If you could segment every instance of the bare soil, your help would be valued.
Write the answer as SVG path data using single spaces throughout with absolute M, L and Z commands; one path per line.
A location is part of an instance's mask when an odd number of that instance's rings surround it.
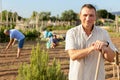
M 30 55 L 31 53 L 32 47 L 36 45 L 37 42 L 35 41 L 29 41 L 25 42 L 24 48 L 20 57 L 20 58 L 17 59 L 16 57 L 17 49 L 17 42 L 14 47 L 10 48 L 7 52 L 8 53 L 4 53 L 4 51 L 2 51 L 5 47 L 8 44 L 6 43 L 0 43 L 0 80 L 16 80 L 16 78 L 18 74 L 18 69 L 20 66 L 20 64 L 24 62 L 29 63 L 30 59 Z M 62 72 L 63 70 L 65 74 L 68 74 L 69 64 L 69 59 L 68 55 L 64 50 L 64 44 L 62 44 L 58 46 L 54 49 L 50 49 L 49 51 L 50 61 L 52 61 L 54 57 L 60 60 L 62 66 L 61 66 L 62 68 Z M 117 80 L 117 75 L 114 79 L 113 76 L 113 67 L 111 63 L 110 65 L 110 63 L 106 61 L 105 64 L 106 76 L 106 80 Z M 112 38 L 113 43 L 120 49 L 120 38 Z

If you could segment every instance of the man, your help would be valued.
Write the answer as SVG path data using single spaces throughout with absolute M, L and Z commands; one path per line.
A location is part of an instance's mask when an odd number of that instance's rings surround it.
M 96 80 L 105 80 L 104 59 L 105 60 L 110 61 L 110 62 L 114 60 L 114 56 L 115 56 L 114 52 L 115 48 L 111 41 L 109 36 L 106 30 L 100 28 L 94 25 L 94 24 L 96 20 L 96 10 L 94 6 L 90 4 L 86 4 L 81 8 L 80 15 L 81 25 L 75 27 L 67 31 L 66 38 L 66 44 L 65 48 L 69 55 L 70 59 L 69 79 L 70 80 L 94 80 L 96 67 L 97 63 L 98 55 L 100 51 L 104 52 L 100 54 L 102 54 L 99 68 L 98 79 Z
M 16 40 L 18 41 L 18 45 L 17 58 L 19 58 L 21 51 L 21 50 L 23 47 L 25 36 L 19 31 L 15 29 L 8 30 L 6 29 L 5 28 L 4 33 L 5 35 L 9 35 L 10 36 L 10 40 L 8 44 L 5 49 L 6 52 L 10 46 L 13 45 L 14 45 L 14 44 Z

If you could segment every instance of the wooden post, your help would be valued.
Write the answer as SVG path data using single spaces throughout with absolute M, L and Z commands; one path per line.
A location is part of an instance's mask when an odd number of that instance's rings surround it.
M 36 30 L 39 31 L 38 27 L 39 19 L 39 14 L 37 12 L 36 17 Z
M 2 0 L 1 1 L 1 7 L 0 5 L 1 9 L 1 24 L 2 22 Z
M 119 16 L 115 15 L 115 19 L 116 25 L 116 32 L 119 32 L 118 21 L 118 17 Z
M 9 22 L 8 21 L 8 16 L 9 14 L 7 10 L 6 17 L 6 26 L 8 27 Z
M 115 79 L 115 65 L 117 64 L 113 63 L 113 76 Z
M 116 50 L 116 56 L 115 61 L 117 68 L 117 74 L 118 80 L 120 80 L 119 69 L 119 54 Z
M 119 69 L 119 65 L 117 65 L 117 74 L 118 80 L 120 80 Z

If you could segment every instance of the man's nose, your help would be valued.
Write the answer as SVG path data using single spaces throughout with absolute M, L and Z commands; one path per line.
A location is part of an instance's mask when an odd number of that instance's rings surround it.
M 90 16 L 88 16 L 87 15 L 86 20 L 90 20 Z

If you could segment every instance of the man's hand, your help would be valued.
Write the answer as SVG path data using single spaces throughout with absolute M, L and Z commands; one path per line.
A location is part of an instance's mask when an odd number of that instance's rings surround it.
M 102 48 L 108 45 L 107 42 L 102 41 L 98 40 L 92 44 L 94 46 L 95 50 L 102 50 Z
M 104 53 L 109 44 L 105 41 L 103 41 L 97 40 L 97 41 L 92 43 L 91 46 L 93 50 L 103 51 L 101 52 Z
M 113 50 L 109 47 L 109 43 L 106 41 L 96 41 L 95 44 L 94 44 L 96 49 L 102 51 L 102 52 L 104 59 L 111 62 L 115 60 L 114 59 L 115 55 Z
M 14 43 L 12 43 L 12 46 L 14 46 Z

